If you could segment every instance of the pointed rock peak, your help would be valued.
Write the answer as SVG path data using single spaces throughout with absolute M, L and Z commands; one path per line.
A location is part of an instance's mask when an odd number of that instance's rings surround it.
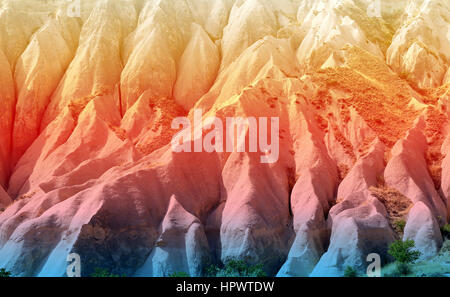
M 213 44 L 214 44 L 207 33 L 202 26 L 196 23 L 192 23 L 191 26 L 191 42 L 201 43 L 204 42 L 208 43 L 209 42 Z
M 418 134 L 422 135 L 425 137 L 423 133 L 423 130 L 424 132 L 426 127 L 425 114 L 424 114 L 418 118 L 414 123 L 412 129 L 410 129 L 407 133 L 407 134 L 406 138 L 411 137 Z
M 416 249 L 421 252 L 421 259 L 429 259 L 437 255 L 442 244 L 442 236 L 439 227 L 439 225 L 428 206 L 422 202 L 416 202 L 409 213 L 407 223 L 404 232 L 404 240 L 414 240 Z
M 86 107 L 82 108 L 82 110 L 79 115 L 78 122 L 89 121 L 94 117 L 98 117 L 108 123 L 112 125 L 119 126 L 121 119 L 119 108 L 115 103 L 111 95 L 101 95 L 94 98 L 87 103 Z
M 194 222 L 200 222 L 197 218 L 186 210 L 178 200 L 175 195 L 172 195 L 170 199 L 167 212 L 162 224 L 163 232 L 168 230 L 175 229 L 183 229 L 187 230 Z
M 343 55 L 338 52 L 333 52 L 326 61 L 321 67 L 322 69 L 331 68 L 336 68 L 344 66 L 345 62 L 345 57 L 344 59 Z
M 222 49 L 223 53 L 222 68 L 226 67 L 232 63 L 244 50 L 259 39 L 265 36 L 276 34 L 278 24 L 276 17 L 270 8 L 266 4 L 264 1 L 258 0 L 250 0 L 248 1 L 237 1 L 231 11 L 228 25 L 225 27 L 222 42 Z
M 404 139 L 400 139 L 394 146 L 392 149 L 392 155 L 396 156 L 404 153 L 404 149 L 410 149 L 414 147 L 415 149 L 423 151 L 427 146 L 427 142 L 426 138 L 424 134 L 426 123 L 424 119 L 424 116 L 420 116 L 414 123 L 413 127 L 409 130 L 408 130 Z
M 178 78 L 174 88 L 174 98 L 177 103 L 184 107 L 185 110 L 190 110 L 201 96 L 205 94 L 213 84 L 218 72 L 220 63 L 220 56 L 218 48 L 212 41 L 205 31 L 200 25 L 193 23 L 191 26 L 192 36 L 181 58 L 179 69 Z

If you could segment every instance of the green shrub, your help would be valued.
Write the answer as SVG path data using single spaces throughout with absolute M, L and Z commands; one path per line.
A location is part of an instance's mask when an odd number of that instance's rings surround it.
M 358 276 L 357 272 L 353 267 L 347 266 L 344 272 L 344 277 L 356 277 Z
M 7 271 L 3 268 L 1 268 L 0 271 L 0 278 L 2 278 L 11 277 L 12 273 L 8 271 Z
M 404 220 L 397 220 L 396 222 L 395 220 L 395 225 L 400 232 L 403 233 L 406 225 L 406 221 Z
M 450 239 L 450 224 L 447 224 L 442 227 L 441 228 L 441 232 L 443 237 L 449 239 Z
M 265 277 L 267 276 L 263 269 L 263 264 L 255 265 L 248 265 L 244 260 L 238 260 L 230 259 L 225 262 L 223 267 L 219 267 L 214 265 L 209 266 L 206 270 L 206 275 L 210 277 Z
M 389 247 L 388 253 L 396 260 L 396 269 L 395 274 L 398 274 L 400 276 L 404 276 L 410 274 L 411 270 L 410 265 L 419 259 L 421 253 L 415 249 L 414 251 L 415 243 L 413 240 L 408 240 L 404 241 L 398 240 L 391 244 Z
M 447 241 L 444 241 L 443 245 L 439 253 L 441 255 L 445 255 L 446 253 L 450 253 L 450 240 L 445 240 Z
M 411 272 L 410 264 L 408 263 L 397 262 L 396 264 L 396 268 L 395 273 L 400 276 L 402 276 L 410 274 Z
M 170 273 L 169 277 L 180 278 L 184 278 L 189 277 L 191 276 L 187 273 L 183 272 L 175 272 L 171 274 Z
M 389 246 L 389 248 L 388 252 L 397 262 L 404 263 L 412 263 L 419 259 L 421 253 L 419 251 L 413 250 L 415 246 L 415 244 L 413 240 L 409 240 L 405 241 L 397 240 Z
M 95 268 L 94 271 L 95 272 L 91 274 L 91 277 L 104 278 L 125 277 L 124 276 L 123 274 L 122 276 L 114 274 L 105 269 L 101 268 Z

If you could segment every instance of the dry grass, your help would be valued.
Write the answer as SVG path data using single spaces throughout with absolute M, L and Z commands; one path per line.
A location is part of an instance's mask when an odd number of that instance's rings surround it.
M 337 165 L 338 173 L 338 179 L 339 184 L 343 181 L 350 171 L 350 168 L 346 165 L 341 163 Z
M 406 221 L 407 216 L 410 210 L 413 205 L 410 199 L 405 196 L 395 189 L 384 186 L 380 186 L 378 187 L 371 187 L 370 190 L 373 196 L 383 203 L 388 213 L 388 218 L 391 228 L 395 231 L 396 235 L 400 238 L 403 232 L 400 228 L 398 222 L 402 221 Z
M 138 151 L 139 151 L 145 155 L 147 155 L 164 146 L 168 144 L 171 140 L 174 134 L 180 132 L 171 129 L 171 124 L 174 118 L 181 116 L 185 116 L 186 113 L 182 107 L 176 104 L 174 100 L 166 98 L 156 98 L 151 100 L 150 107 L 155 113 L 161 115 L 145 129 L 155 132 L 152 137 L 142 140 L 137 147 Z M 160 111 L 159 113 L 156 111 Z
M 80 114 L 81 114 L 89 102 L 98 97 L 109 95 L 113 95 L 113 91 L 110 90 L 105 87 L 102 87 L 94 94 L 89 95 L 82 98 L 78 98 L 74 99 L 69 102 L 68 107 L 72 115 L 73 119 L 77 122 Z
M 425 155 L 428 168 L 430 175 L 432 178 L 436 189 L 439 190 L 441 186 L 442 174 L 442 164 L 443 156 L 441 152 L 441 148 L 444 141 L 443 132 L 444 128 L 448 121 L 447 116 L 441 113 L 438 109 L 430 106 L 427 110 L 425 120 L 426 118 L 426 128 L 424 132 L 426 137 L 429 145 Z
M 388 147 L 392 147 L 398 139 L 405 135 L 405 132 L 411 128 L 413 122 L 421 112 L 412 109 L 409 105 L 410 101 L 410 88 L 407 83 L 402 80 L 389 69 L 382 60 L 363 50 L 355 47 L 344 48 L 348 67 L 321 70 L 311 75 L 318 84 L 323 84 L 327 90 L 332 88 L 341 90 L 348 94 L 347 98 L 342 99 L 346 106 L 352 106 L 365 121 L 368 125 L 380 138 Z

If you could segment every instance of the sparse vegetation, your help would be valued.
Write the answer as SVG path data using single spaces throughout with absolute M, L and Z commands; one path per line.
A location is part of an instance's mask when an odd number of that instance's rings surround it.
M 209 266 L 206 270 L 206 275 L 209 277 L 265 277 L 267 276 L 263 269 L 263 264 L 253 265 L 248 265 L 245 261 L 241 260 L 230 259 L 224 263 L 223 267 L 219 267 L 214 265 Z
M 352 267 L 348 266 L 347 266 L 344 272 L 344 277 L 357 277 L 358 275 L 357 271 Z
M 358 48 L 352 47 L 343 49 L 348 68 L 333 69 L 329 68 L 323 70 L 317 71 L 313 78 L 315 82 L 323 83 L 325 86 L 327 81 L 333 80 L 338 83 L 338 88 L 348 94 L 348 96 L 345 101 L 356 110 L 359 115 L 363 118 L 368 125 L 388 147 L 392 147 L 400 137 L 404 136 L 405 132 L 410 129 L 412 124 L 420 112 L 411 107 L 410 102 L 411 98 L 407 95 L 410 91 L 410 87 L 407 82 L 401 79 L 393 73 L 375 57 L 364 52 Z
M 179 105 L 173 100 L 167 100 L 167 98 L 161 98 L 152 98 L 150 103 L 150 107 L 155 114 L 159 113 L 162 115 L 152 122 L 148 129 L 154 132 L 156 134 L 151 138 L 147 139 L 143 139 L 136 147 L 138 151 L 145 155 L 148 155 L 154 151 L 162 147 L 170 142 L 175 132 L 173 129 L 170 129 L 171 125 L 173 119 L 177 117 L 186 115 L 187 112 Z
M 406 218 L 412 205 L 411 200 L 399 192 L 398 190 L 384 186 L 377 187 L 371 187 L 370 190 L 373 196 L 383 203 L 388 213 L 388 217 L 391 228 L 393 229 L 396 235 L 397 239 L 399 239 L 402 237 L 406 223 L 405 217 Z
M 3 268 L 1 268 L 0 271 L 0 278 L 2 278 L 11 277 L 12 275 L 12 273 Z
M 421 252 L 414 250 L 415 246 L 415 242 L 412 240 L 400 241 L 402 240 L 397 240 L 389 246 L 388 252 L 395 260 L 396 268 L 396 272 L 399 276 L 403 276 L 407 275 L 411 273 L 411 269 L 410 265 L 415 262 L 419 259 Z
M 403 233 L 406 225 L 406 221 L 402 219 L 395 221 L 395 223 L 394 223 L 398 230 Z
M 445 239 L 450 239 L 450 224 L 447 224 L 442 227 L 441 226 L 441 231 L 442 235 L 444 238 Z
M 440 251 L 440 254 L 443 255 L 447 253 L 449 253 L 450 255 L 450 240 L 445 240 L 447 241 L 444 241 L 443 245 Z
M 183 278 L 190 277 L 190 275 L 188 273 L 184 272 L 175 272 L 171 274 L 170 273 L 169 277 L 174 278 Z
M 389 246 L 389 248 L 388 252 L 397 262 L 402 263 L 413 263 L 418 260 L 420 256 L 420 252 L 415 250 L 414 251 L 415 246 L 415 242 L 412 240 L 400 241 L 402 240 L 397 240 Z
M 429 172 L 435 186 L 435 187 L 438 192 L 441 187 L 442 175 L 442 161 L 444 157 L 441 151 L 442 145 L 444 141 L 444 135 L 443 131 L 448 122 L 448 116 L 437 108 L 433 106 L 429 106 L 426 111 L 425 116 L 426 124 L 427 124 L 424 132 L 429 144 L 425 156 Z
M 383 275 L 389 277 L 442 277 L 450 275 L 450 268 L 447 263 L 450 263 L 450 240 L 446 240 L 443 245 L 438 255 L 430 259 L 422 261 L 417 261 L 413 263 L 406 263 L 394 262 L 387 265 L 383 267 Z
M 394 276 L 404 276 L 409 275 L 412 271 L 410 265 L 411 264 L 398 262 L 396 263 L 396 267 L 395 271 Z
M 94 271 L 95 272 L 91 274 L 91 277 L 104 278 L 124 277 L 126 276 L 122 275 L 123 276 L 115 274 L 114 274 L 105 269 L 101 268 L 95 268 Z

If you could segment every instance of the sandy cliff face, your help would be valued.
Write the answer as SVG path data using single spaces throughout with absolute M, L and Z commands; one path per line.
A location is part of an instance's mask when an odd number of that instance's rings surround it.
M 450 3 L 445 0 L 374 1 L 348 0 L 160 0 L 80 1 L 80 15 L 67 14 L 71 4 L 65 1 L 0 0 L 0 266 L 22 276 L 65 276 L 67 255 L 74 252 L 81 255 L 83 275 L 89 275 L 97 266 L 126 275 L 163 276 L 182 271 L 199 276 L 207 265 L 235 258 L 263 264 L 267 274 L 285 276 L 340 276 L 348 265 L 365 272 L 367 254 L 378 253 L 387 261 L 386 248 L 396 238 L 414 239 L 424 258 L 435 256 L 442 242 L 439 227 L 450 219 L 450 168 L 448 120 L 450 113 Z M 267 151 L 176 153 L 170 143 L 177 131 L 171 128 L 173 118 L 184 116 L 193 121 L 197 110 L 201 110 L 205 120 L 213 115 L 225 123 L 227 117 L 279 118 L 279 159 L 266 165 L 260 161 Z M 407 220 L 403 235 L 394 228 L 397 219 Z M 203 134 L 193 133 L 194 144 Z

